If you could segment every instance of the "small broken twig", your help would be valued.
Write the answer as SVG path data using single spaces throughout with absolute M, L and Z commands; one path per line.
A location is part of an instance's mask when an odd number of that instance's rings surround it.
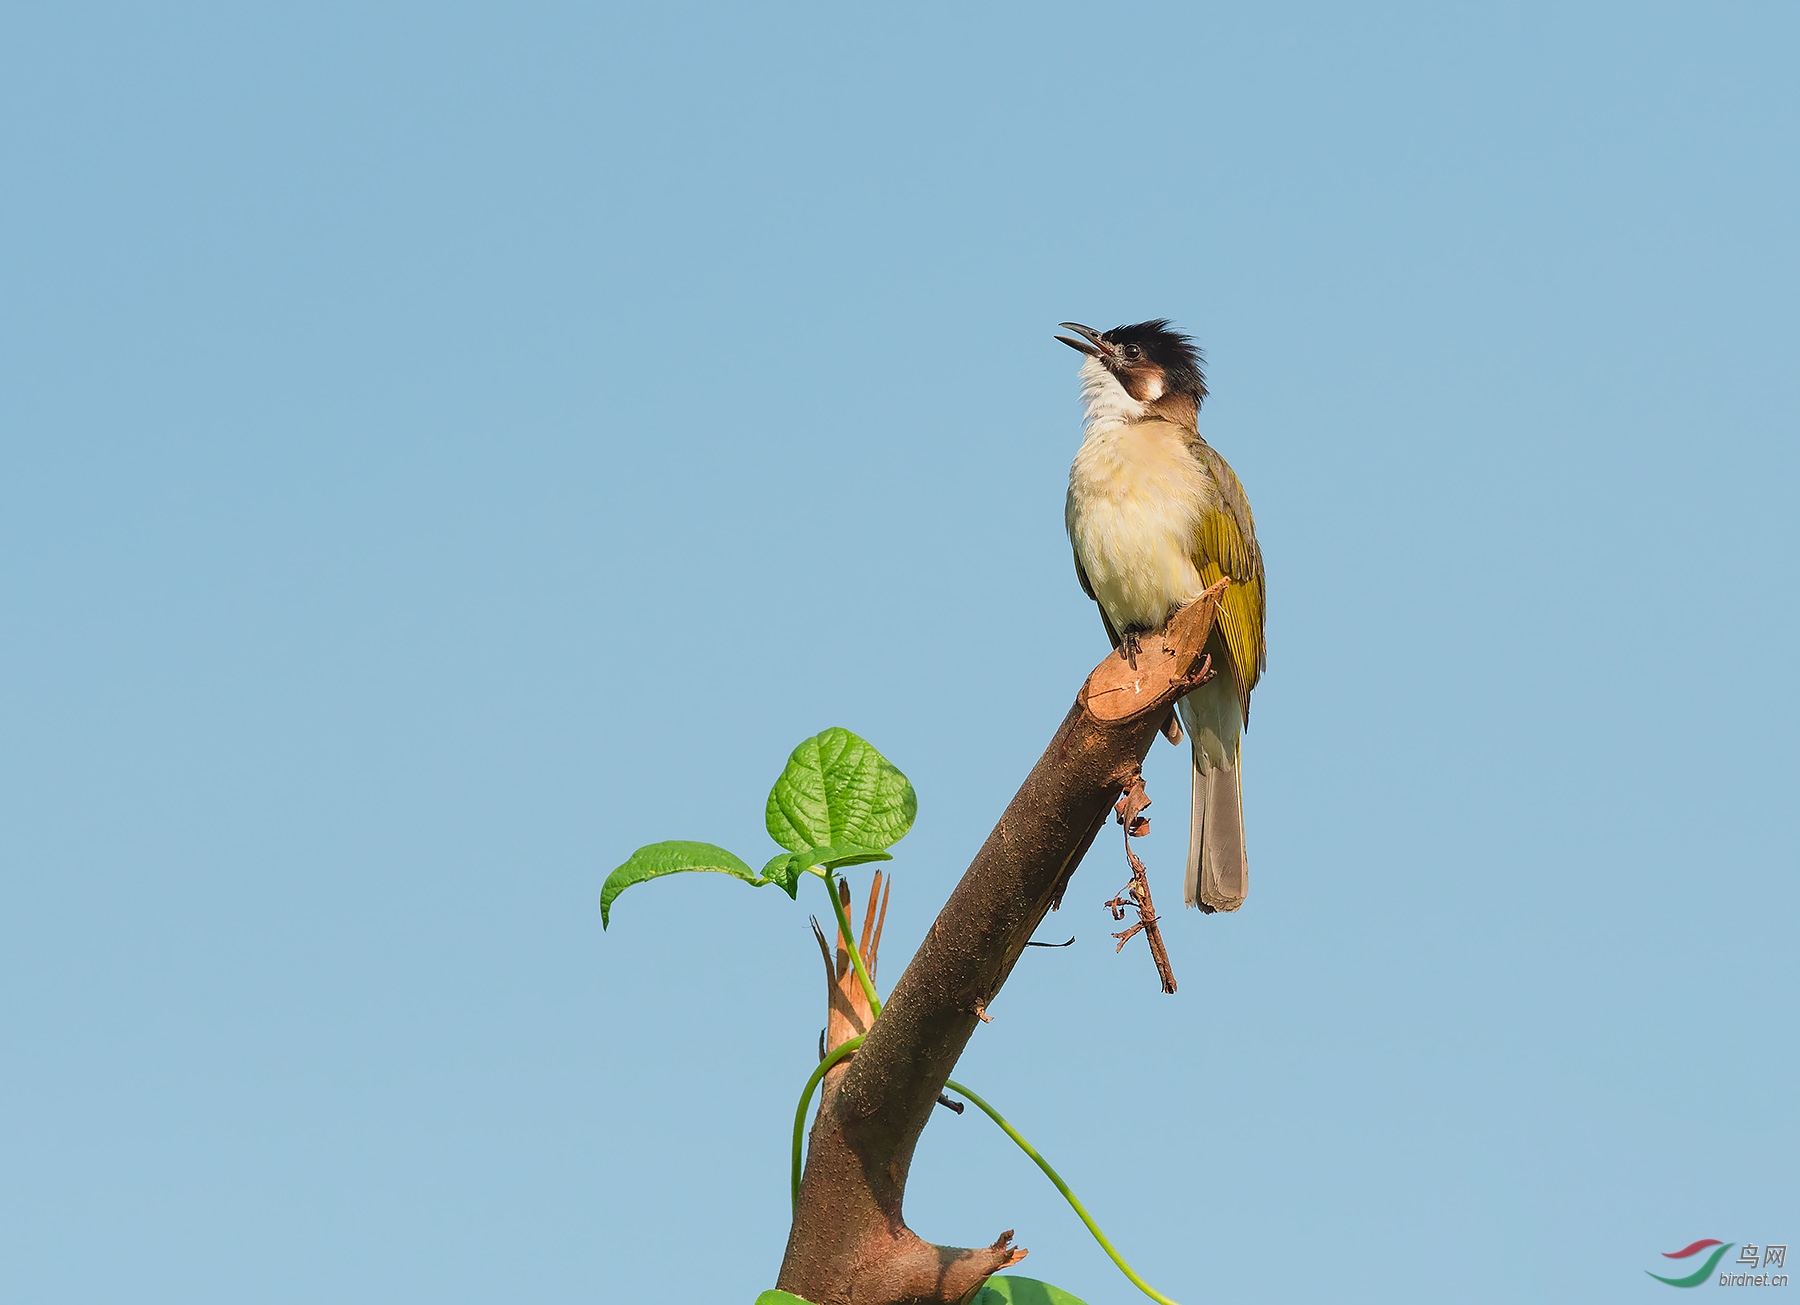
M 1152 900 L 1145 865 L 1132 848 L 1130 840 L 1148 833 L 1149 820 L 1141 814 L 1150 804 L 1140 769 L 1134 771 L 1115 807 L 1116 818 L 1124 828 L 1125 850 L 1132 873 L 1132 880 L 1119 895 L 1105 903 L 1115 921 L 1122 921 L 1128 908 L 1138 911 L 1138 921 L 1126 930 L 1112 934 L 1118 941 L 1116 953 L 1141 930 L 1145 935 L 1165 993 L 1174 994 L 1177 987 Z

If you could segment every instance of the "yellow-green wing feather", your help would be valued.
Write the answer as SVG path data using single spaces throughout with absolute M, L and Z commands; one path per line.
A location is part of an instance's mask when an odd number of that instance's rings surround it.
M 1191 446 L 1219 488 L 1219 507 L 1203 516 L 1196 546 L 1196 565 L 1203 583 L 1210 586 L 1223 576 L 1231 580 L 1220 606 L 1217 623 L 1230 655 L 1244 715 L 1247 721 L 1250 694 L 1266 665 L 1264 569 L 1248 499 L 1235 473 L 1218 453 L 1196 436 Z

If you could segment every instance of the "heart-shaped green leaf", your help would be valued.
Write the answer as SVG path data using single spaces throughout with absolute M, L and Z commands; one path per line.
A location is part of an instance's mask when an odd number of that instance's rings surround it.
M 852 844 L 810 848 L 803 851 L 779 853 L 766 864 L 761 872 L 764 879 L 782 886 L 791 897 L 796 896 L 799 877 L 814 866 L 830 869 L 876 861 L 892 860 L 891 853 Z
M 973 1299 L 971 1305 L 1086 1305 L 1081 1299 L 1059 1288 L 1035 1279 L 1013 1275 L 989 1277 L 983 1288 Z
M 787 1292 L 775 1289 L 770 1289 L 760 1293 L 753 1305 L 812 1305 L 802 1298 Z
M 611 872 L 601 888 L 601 908 L 604 930 L 609 923 L 610 907 L 618 895 L 628 887 L 653 878 L 686 871 L 705 871 L 725 873 L 757 886 L 769 882 L 752 871 L 750 866 L 727 850 L 708 843 L 674 840 L 649 845 L 636 850 L 628 861 Z
M 801 743 L 792 753 L 784 771 L 771 790 L 766 808 L 766 825 L 773 840 L 796 854 L 817 847 L 852 845 L 877 850 L 886 849 L 907 833 L 917 814 L 917 796 L 909 780 L 871 745 L 847 729 L 831 728 Z

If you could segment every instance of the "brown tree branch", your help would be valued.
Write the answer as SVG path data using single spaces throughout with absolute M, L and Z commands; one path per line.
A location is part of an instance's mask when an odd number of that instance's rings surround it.
M 947 1305 L 968 1300 L 991 1274 L 1023 1257 L 1007 1232 L 985 1249 L 937 1247 L 908 1230 L 902 1212 L 905 1183 L 916 1143 L 964 1046 L 1135 772 L 1176 699 L 1193 686 L 1225 581 L 1220 581 L 1140 643 L 1135 666 L 1112 654 L 1087 679 L 1067 716 L 953 892 L 857 1052 L 826 1076 L 778 1286 L 818 1305 Z

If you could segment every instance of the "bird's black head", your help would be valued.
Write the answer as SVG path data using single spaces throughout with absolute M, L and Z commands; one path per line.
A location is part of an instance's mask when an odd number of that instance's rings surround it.
M 1060 342 L 1096 359 L 1112 373 L 1134 400 L 1151 406 L 1190 402 L 1196 412 L 1207 394 L 1201 353 L 1187 336 L 1171 328 L 1169 319 L 1158 319 L 1120 327 L 1101 333 L 1082 325 L 1066 322 L 1059 324 L 1082 338 L 1056 337 Z

